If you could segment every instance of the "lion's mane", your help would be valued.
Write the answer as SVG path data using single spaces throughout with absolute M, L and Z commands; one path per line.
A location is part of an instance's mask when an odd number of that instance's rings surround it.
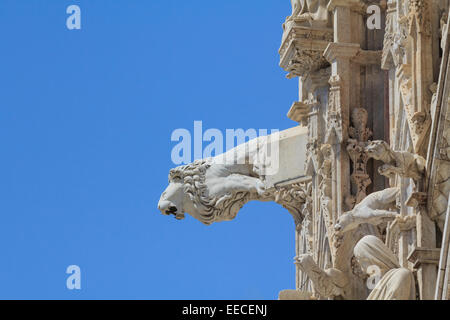
M 200 216 L 198 217 L 200 221 L 207 225 L 211 224 L 218 221 L 228 221 L 234 219 L 238 212 L 246 202 L 250 201 L 251 195 L 249 192 L 228 192 L 222 195 L 211 196 L 206 183 L 206 173 L 213 163 L 210 157 L 206 159 L 196 160 L 192 163 L 171 169 L 169 175 L 169 183 L 174 182 L 179 179 L 183 184 L 183 190 L 189 197 Z

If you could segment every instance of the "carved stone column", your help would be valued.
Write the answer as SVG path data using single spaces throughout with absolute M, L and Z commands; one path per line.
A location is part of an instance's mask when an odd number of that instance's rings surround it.
M 315 71 L 299 77 L 299 100 L 292 105 L 287 115 L 290 119 L 308 127 L 308 137 L 306 161 L 307 175 L 312 177 L 309 190 L 308 201 L 303 207 L 305 211 L 303 215 L 304 219 L 301 225 L 301 228 L 296 231 L 296 257 L 302 254 L 311 254 L 320 266 L 324 267 L 329 258 L 329 253 L 321 249 L 324 234 L 316 230 L 318 222 L 320 223 L 321 216 L 316 212 L 320 210 L 320 196 L 317 195 L 317 186 L 321 183 L 320 166 L 322 159 L 319 149 L 322 140 L 325 124 L 320 114 L 326 109 L 328 82 L 331 69 L 327 68 Z M 296 288 L 299 290 L 311 290 L 311 282 L 306 273 L 296 263 Z
M 367 165 L 368 157 L 364 150 L 365 144 L 372 135 L 371 130 L 366 127 L 368 118 L 367 111 L 363 108 L 354 108 L 351 117 L 352 125 L 349 129 L 349 134 L 352 139 L 349 139 L 347 149 L 353 164 L 353 171 L 351 177 L 355 190 L 356 194 L 353 202 L 356 204 L 365 198 L 367 194 L 366 189 L 372 182 L 367 172 Z
M 326 49 L 324 54 L 327 59 L 332 65 L 332 74 L 330 78 L 330 87 L 328 108 L 326 117 L 327 121 L 327 129 L 324 142 L 332 146 L 333 158 L 332 173 L 333 171 L 332 202 L 331 209 L 333 213 L 332 224 L 336 223 L 338 217 L 345 211 L 349 209 L 345 202 L 350 194 L 350 160 L 347 152 L 345 143 L 348 139 L 348 134 L 350 107 L 350 93 L 351 64 L 350 59 L 354 57 L 359 50 L 359 44 L 335 43 L 331 43 Z

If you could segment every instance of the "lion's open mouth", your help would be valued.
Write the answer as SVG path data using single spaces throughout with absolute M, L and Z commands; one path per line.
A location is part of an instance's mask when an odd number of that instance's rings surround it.
M 179 210 L 176 208 L 177 207 L 171 206 L 164 212 L 168 215 L 174 215 L 174 216 L 177 220 L 181 220 L 185 218 L 184 214 L 180 212 L 176 212 Z
M 168 215 L 175 215 L 175 216 L 177 215 L 177 211 L 178 211 L 176 207 L 175 206 L 171 206 L 164 212 Z

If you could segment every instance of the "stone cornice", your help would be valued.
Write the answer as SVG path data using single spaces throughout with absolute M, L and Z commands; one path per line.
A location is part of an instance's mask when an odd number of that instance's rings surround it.
M 339 58 L 345 58 L 349 59 L 353 58 L 361 51 L 360 46 L 359 44 L 351 43 L 337 43 L 333 42 L 335 43 L 329 43 L 323 54 L 326 60 L 331 63 L 332 62 L 336 59 Z
M 279 50 L 280 58 L 280 66 L 289 73 L 287 78 L 292 78 L 298 76 L 302 76 L 309 73 L 326 67 L 328 63 L 322 55 L 323 51 L 326 47 L 333 39 L 333 34 L 332 29 L 326 28 L 319 28 L 307 27 L 298 23 L 295 21 L 290 21 L 286 26 L 281 46 Z
M 380 65 L 381 63 L 381 59 L 382 53 L 381 49 L 380 51 L 364 50 L 360 49 L 354 57 L 353 56 L 352 62 L 354 62 L 363 65 Z
M 365 4 L 360 0 L 331 0 L 328 5 L 327 8 L 327 10 L 332 11 L 337 7 L 346 7 L 355 8 L 357 12 L 358 11 L 363 11 Z
M 306 122 L 305 122 L 310 115 L 311 109 L 313 106 L 318 104 L 318 102 L 317 101 L 309 102 L 302 102 L 298 101 L 293 103 L 287 115 L 288 118 L 292 120 L 303 124 L 306 125 Z
M 412 263 L 414 268 L 418 268 L 421 264 L 433 264 L 438 265 L 439 263 L 440 253 L 440 249 L 438 248 L 425 248 L 417 247 L 412 250 L 407 259 Z

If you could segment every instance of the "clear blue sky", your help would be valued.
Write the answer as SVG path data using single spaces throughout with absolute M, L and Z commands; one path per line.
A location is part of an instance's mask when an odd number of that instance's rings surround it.
M 0 0 L 0 7 L 0 218 L 0 299 L 275 299 L 279 290 L 295 288 L 294 245 L 294 223 L 289 213 L 277 204 L 252 202 L 245 206 L 234 221 L 206 226 L 188 216 L 182 222 L 159 214 L 157 202 L 166 185 L 171 162 L 170 153 L 175 143 L 170 141 L 171 132 L 179 127 L 192 130 L 194 120 L 202 120 L 204 128 L 251 128 L 284 129 L 295 125 L 285 115 L 297 95 L 297 80 L 287 80 L 278 63 L 283 21 L 290 12 L 289 0 L 232 0 L 222 1 L 200 0 Z M 83 274 L 81 291 L 66 289 L 66 267 L 72 264 L 79 265 Z M 66 29 L 66 8 L 72 4 L 80 5 L 82 12 L 82 30 Z

